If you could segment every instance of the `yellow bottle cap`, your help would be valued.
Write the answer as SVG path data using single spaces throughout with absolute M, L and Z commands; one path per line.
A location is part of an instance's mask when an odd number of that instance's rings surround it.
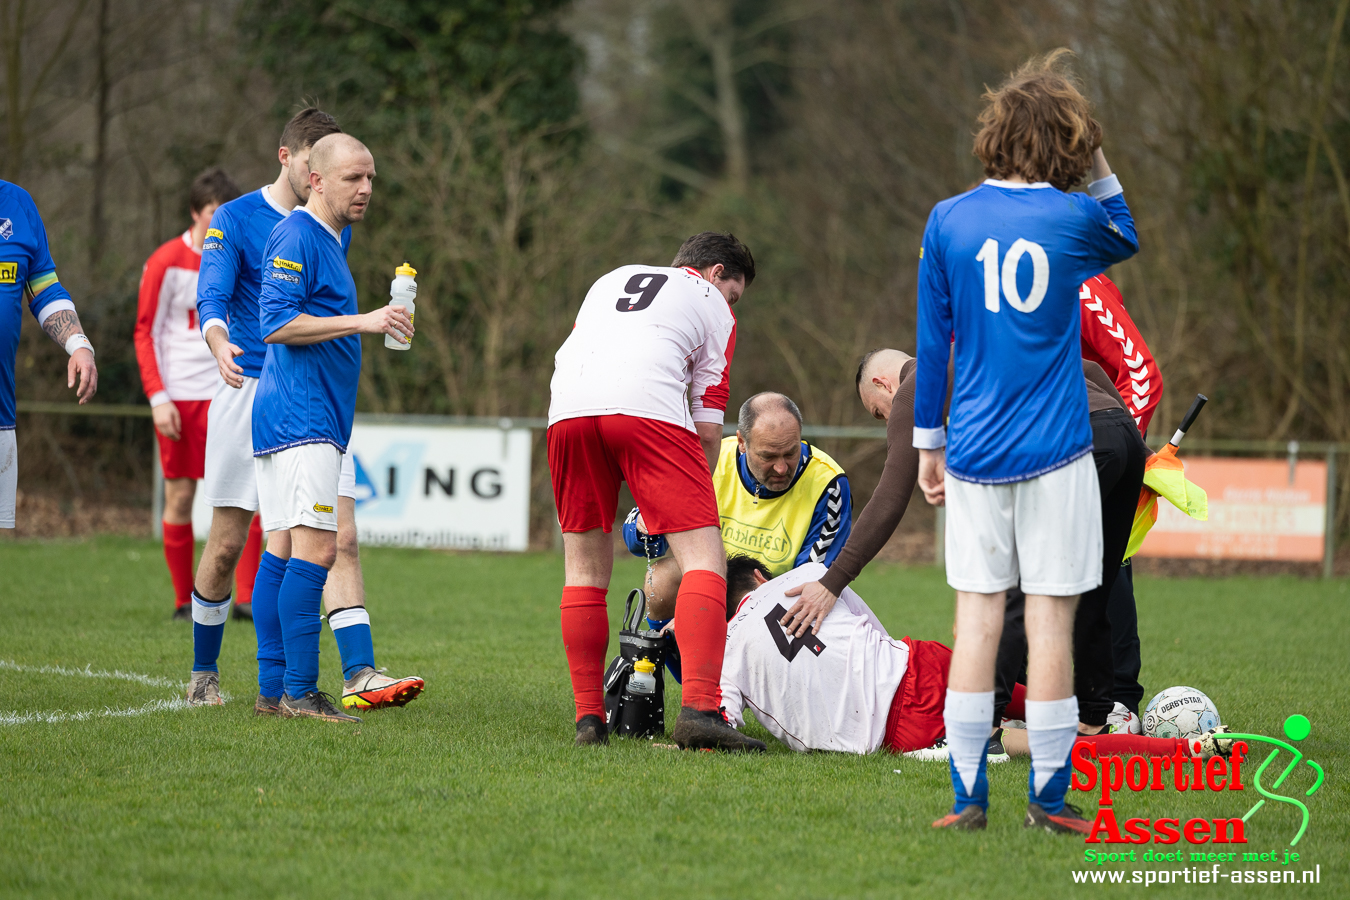
M 405 260 L 403 264 L 396 268 L 396 276 L 417 276 L 417 271 Z
M 655 665 L 649 660 L 644 658 L 637 661 L 634 665 L 636 671 L 644 673 L 652 673 L 655 669 Z

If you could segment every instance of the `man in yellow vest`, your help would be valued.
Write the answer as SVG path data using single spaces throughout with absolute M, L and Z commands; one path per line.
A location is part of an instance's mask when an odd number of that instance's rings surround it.
M 762 561 L 775 577 L 808 562 L 820 562 L 828 566 L 843 547 L 852 528 L 852 495 L 846 474 L 831 457 L 801 439 L 802 416 L 796 404 L 784 394 L 765 392 L 751 397 L 740 407 L 736 436 L 723 439 L 713 478 L 724 544 L 728 554 L 745 554 Z M 660 535 L 648 535 L 639 509 L 634 508 L 624 523 L 623 536 L 632 554 L 657 559 L 646 584 L 649 624 L 658 630 L 673 613 L 681 574 L 674 557 L 666 557 L 666 542 Z

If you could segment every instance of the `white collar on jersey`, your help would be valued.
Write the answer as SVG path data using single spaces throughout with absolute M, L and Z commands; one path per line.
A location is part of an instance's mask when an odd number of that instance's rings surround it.
M 1018 182 L 1013 182 L 989 178 L 985 180 L 983 184 L 1004 188 L 1019 189 L 1032 189 L 1049 188 L 1053 186 L 1049 183 L 1045 182 L 1030 183 Z
M 319 224 L 341 245 L 341 237 L 340 233 L 336 231 L 313 212 L 304 207 L 297 207 L 299 210 L 309 214 Z
M 276 211 L 282 216 L 287 217 L 291 211 L 284 208 L 278 203 L 273 198 L 270 191 L 270 185 L 264 185 L 260 190 L 265 201 Z
M 688 266 L 683 266 L 682 268 L 685 272 L 694 276 L 701 280 L 705 280 L 701 272 L 695 268 Z
M 192 230 L 189 229 L 181 235 L 181 239 L 187 247 L 199 256 L 203 253 L 201 250 L 193 246 L 192 237 Z

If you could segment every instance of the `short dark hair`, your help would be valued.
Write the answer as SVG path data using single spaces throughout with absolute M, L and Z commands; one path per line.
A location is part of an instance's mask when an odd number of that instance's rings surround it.
M 241 195 L 241 189 L 221 167 L 211 167 L 199 174 L 191 185 L 189 198 L 191 211 L 197 213 L 212 203 L 223 204 L 235 199 Z
M 755 423 L 761 415 L 773 409 L 786 412 L 794 418 L 800 427 L 803 423 L 803 418 L 798 406 L 787 396 L 777 392 L 762 392 L 748 398 L 742 405 L 739 410 L 737 427 L 743 438 L 748 439 Z
M 757 587 L 753 572 L 757 572 L 767 579 L 772 579 L 772 574 L 764 563 L 758 559 L 744 554 L 733 554 L 728 557 L 726 582 L 727 586 L 726 613 L 728 622 L 734 616 L 741 599 Z
M 754 280 L 756 272 L 753 257 L 748 248 L 732 234 L 707 231 L 691 236 L 681 246 L 671 266 L 676 267 L 687 266 L 698 269 L 704 269 L 720 264 L 724 267 L 724 277 L 729 279 L 742 276 L 747 286 Z
M 868 366 L 876 355 L 886 348 L 877 348 L 867 352 L 861 359 L 855 377 L 855 391 L 860 394 L 864 373 Z
M 333 116 L 315 107 L 307 107 L 292 117 L 283 130 L 279 146 L 288 148 L 292 153 L 297 153 L 306 148 L 311 147 L 322 138 L 330 134 L 342 132 Z

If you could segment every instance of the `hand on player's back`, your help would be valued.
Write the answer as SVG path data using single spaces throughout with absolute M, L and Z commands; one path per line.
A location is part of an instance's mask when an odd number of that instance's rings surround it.
M 360 317 L 360 333 L 369 334 L 388 334 L 406 343 L 414 333 L 414 328 L 404 306 L 386 305 Z
M 815 635 L 837 601 L 837 596 L 824 587 L 818 580 L 787 589 L 784 594 L 789 597 L 801 596 L 780 623 L 788 633 L 795 637 L 801 637 L 809 627 Z

